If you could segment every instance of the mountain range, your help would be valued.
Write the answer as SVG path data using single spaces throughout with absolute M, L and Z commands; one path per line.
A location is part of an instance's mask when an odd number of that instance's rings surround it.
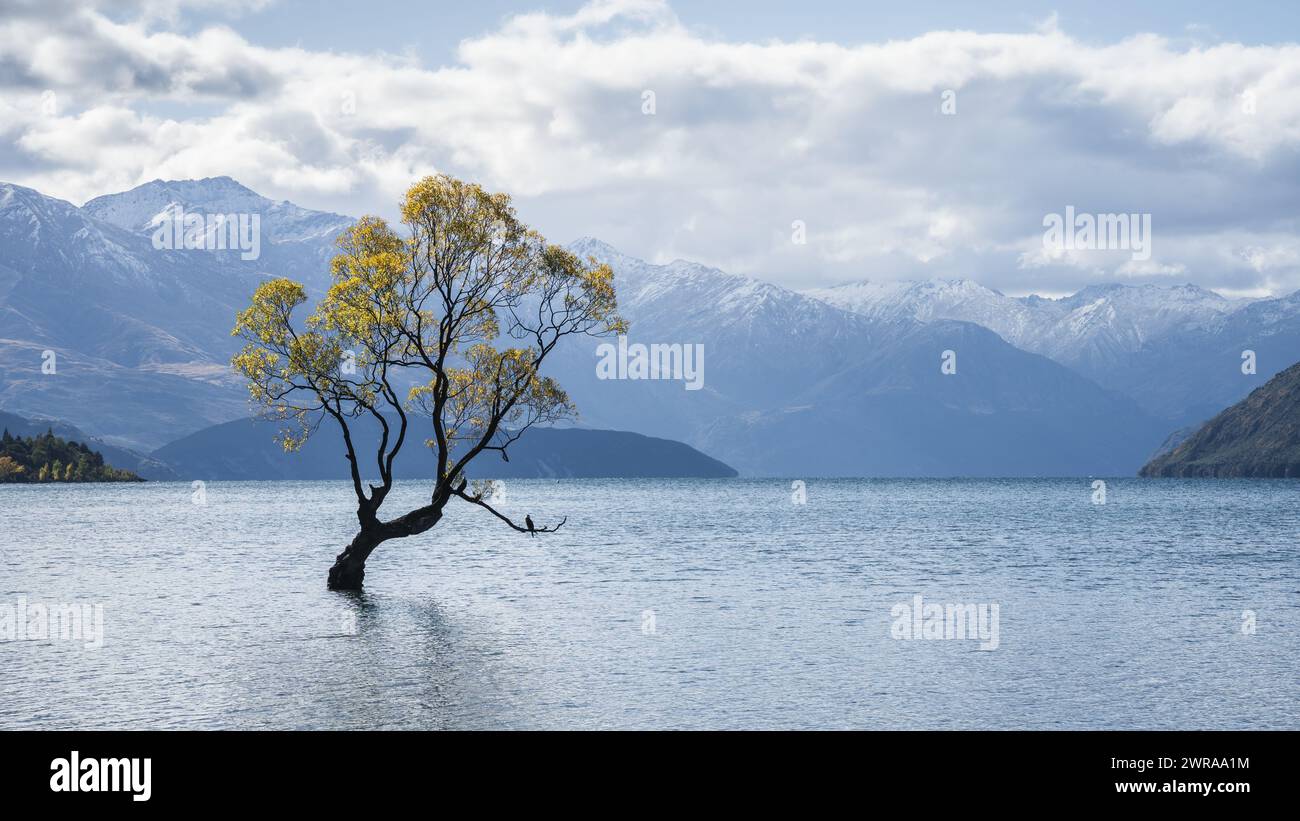
M 338 215 L 319 214 L 262 198 L 227 177 L 180 183 L 153 182 L 124 193 L 95 199 L 80 208 L 20 186 L 0 184 L 0 407 L 17 414 L 62 419 L 112 443 L 146 451 L 208 425 L 248 415 L 245 393 L 228 364 L 237 347 L 229 332 L 236 312 L 246 306 L 254 288 L 263 278 L 293 271 L 318 289 L 324 284 L 335 235 L 351 221 Z M 155 250 L 147 213 L 161 213 L 172 206 L 199 213 L 235 214 L 261 208 L 262 253 L 258 260 L 242 260 L 238 251 Z
M 1115 474 L 1135 472 L 1166 433 L 1166 425 L 1128 399 L 1043 356 L 1018 349 L 988 329 L 971 322 L 897 317 L 887 321 L 844 309 L 806 294 L 685 261 L 655 266 L 624 255 L 596 240 L 574 242 L 571 249 L 612 265 L 622 314 L 631 322 L 630 342 L 703 344 L 706 373 L 703 390 L 685 391 L 681 382 L 597 379 L 593 346 L 563 350 L 549 363 L 590 424 L 678 437 L 750 475 L 898 476 Z M 956 374 L 940 372 L 944 351 L 956 353 Z
M 703 345 L 704 376 L 701 390 L 686 390 L 681 380 L 599 379 L 599 340 L 576 340 L 556 350 L 547 366 L 576 399 L 583 425 L 680 440 L 750 475 L 823 476 L 1132 475 L 1175 430 L 1200 424 L 1291 364 L 1300 348 L 1300 294 L 1258 301 L 1231 300 L 1195 286 L 1097 285 L 1062 299 L 1008 297 L 969 280 L 855 284 L 801 292 L 687 261 L 651 265 L 590 238 L 569 247 L 614 267 L 621 313 L 632 323 L 628 343 Z M 289 276 L 322 293 L 335 237 L 352 219 L 264 198 L 227 177 L 188 181 L 156 181 L 77 206 L 19 186 L 0 184 L 0 407 L 15 414 L 63 420 L 104 442 L 146 453 L 204 428 L 249 416 L 245 393 L 227 365 L 236 346 L 228 331 L 257 283 L 268 276 Z M 158 250 L 150 240 L 155 217 L 177 207 L 191 213 L 260 215 L 261 256 L 244 260 L 238 251 Z M 1242 373 L 1243 350 L 1254 350 L 1258 373 Z M 58 356 L 55 374 L 42 371 L 47 350 Z M 956 372 L 940 370 L 947 352 Z
M 805 292 L 811 296 L 887 324 L 904 319 L 969 321 L 990 329 L 1020 349 L 1041 354 L 1076 371 L 1100 385 L 1130 397 L 1155 416 L 1171 421 L 1176 427 L 1199 423 L 1236 401 L 1300 357 L 1300 292 L 1275 300 L 1232 300 L 1190 284 L 1168 286 L 1107 284 L 1088 287 L 1070 296 L 1055 300 L 1035 296 L 1012 298 L 968 280 L 934 280 L 923 282 L 880 283 L 864 282 Z M 1255 350 L 1259 374 L 1248 380 L 1240 369 L 1244 350 Z

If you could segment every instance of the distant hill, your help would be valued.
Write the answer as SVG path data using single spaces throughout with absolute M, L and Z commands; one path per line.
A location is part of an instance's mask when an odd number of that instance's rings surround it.
M 1242 401 L 1219 414 L 1172 450 L 1156 457 L 1141 470 L 1141 475 L 1148 477 L 1258 477 L 1273 478 L 1300 477 L 1300 362 L 1274 377 Z
M 484 453 L 471 464 L 470 477 L 489 479 L 558 477 L 577 478 L 725 478 L 737 475 L 734 469 L 680 442 L 611 430 L 532 428 L 509 449 L 509 462 L 502 461 L 496 453 Z M 323 428 L 298 452 L 286 454 L 274 440 L 277 423 L 256 419 L 243 419 L 206 428 L 154 451 L 151 455 L 185 478 L 218 480 L 345 479 L 349 474 L 341 440 L 333 429 Z M 397 478 L 432 478 L 434 464 L 431 456 L 420 444 L 424 437 L 417 432 L 404 448 L 394 465 Z M 377 438 L 377 426 L 372 429 L 353 423 L 358 453 L 370 453 Z

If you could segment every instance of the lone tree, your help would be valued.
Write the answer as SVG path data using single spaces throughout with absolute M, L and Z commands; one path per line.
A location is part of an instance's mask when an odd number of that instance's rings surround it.
M 507 196 L 443 175 L 421 179 L 407 191 L 400 213 L 409 233 L 400 236 L 382 219 L 367 216 L 338 238 L 340 253 L 331 261 L 332 287 L 304 322 L 295 321 L 293 310 L 307 300 L 303 285 L 281 277 L 261 284 L 231 332 L 247 342 L 231 364 L 248 379 L 253 402 L 282 423 L 278 439 L 287 451 L 298 449 L 330 418 L 340 431 L 357 501 L 358 533 L 337 557 L 327 576 L 331 589 L 360 589 L 368 556 L 384 541 L 421 534 L 436 525 L 453 497 L 484 508 L 518 532 L 547 533 L 560 527 L 522 527 L 491 505 L 486 482 L 468 483 L 464 469 L 486 451 L 507 457 L 507 448 L 532 426 L 572 417 L 576 409 L 557 382 L 539 374 L 539 367 L 564 336 L 622 333 L 626 325 L 618 315 L 611 269 L 550 244 L 519 221 Z M 380 509 L 393 486 L 393 465 L 409 436 L 422 436 L 436 466 L 428 503 L 388 520 L 380 519 Z M 360 447 L 353 430 L 361 419 L 374 419 L 381 431 L 374 456 L 380 484 L 363 483 Z

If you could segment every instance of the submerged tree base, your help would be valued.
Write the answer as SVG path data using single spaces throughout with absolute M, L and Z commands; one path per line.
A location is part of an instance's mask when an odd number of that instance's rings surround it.
M 365 566 L 363 561 L 358 561 L 348 556 L 346 551 L 338 556 L 328 575 L 328 588 L 334 590 L 361 590 L 363 585 Z
M 364 532 L 357 535 L 344 551 L 337 555 L 336 559 L 328 574 L 328 588 L 335 590 L 358 590 L 362 589 L 365 572 L 365 563 L 369 555 L 378 545 L 380 540 L 368 536 Z

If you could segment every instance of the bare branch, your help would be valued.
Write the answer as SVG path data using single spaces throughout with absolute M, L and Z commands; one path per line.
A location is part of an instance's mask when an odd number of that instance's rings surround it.
M 484 508 L 516 531 L 523 533 L 548 533 L 558 531 L 568 521 L 566 516 L 560 522 L 553 527 L 535 527 L 531 529 L 517 524 L 489 504 L 481 498 L 465 492 L 465 483 L 463 479 L 461 484 L 452 491 L 454 495 L 466 501 Z

